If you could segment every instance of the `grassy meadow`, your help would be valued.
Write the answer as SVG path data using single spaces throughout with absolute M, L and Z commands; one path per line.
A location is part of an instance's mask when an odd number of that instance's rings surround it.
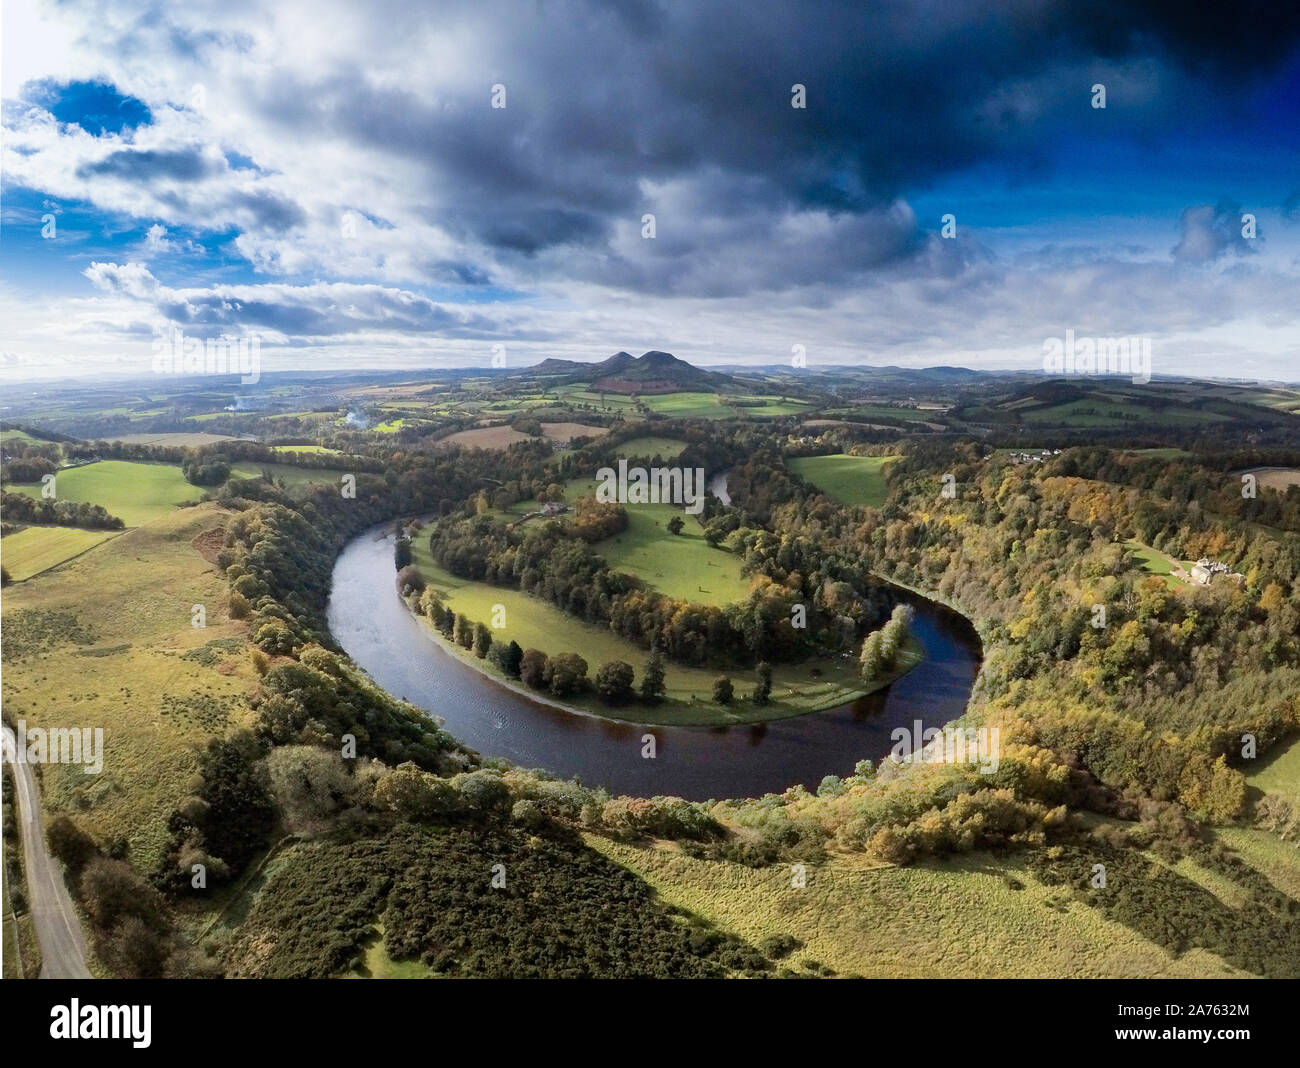
M 593 546 L 614 569 L 636 574 L 651 588 L 668 596 L 701 604 L 723 605 L 746 599 L 750 581 L 741 575 L 741 558 L 723 549 L 711 547 L 704 538 L 702 526 L 696 517 L 669 503 L 653 504 L 627 504 L 628 526 L 623 532 L 598 542 Z M 565 498 L 571 503 L 584 496 L 594 496 L 597 486 L 596 479 L 576 479 L 565 482 Z M 510 513 L 521 516 L 542 507 L 534 499 L 514 506 Z M 685 524 L 680 535 L 672 535 L 666 525 L 675 516 L 681 517 Z
M 887 465 L 898 457 L 855 456 L 844 454 L 790 458 L 786 462 L 789 468 L 834 500 L 844 505 L 880 507 L 888 494 L 884 471 Z
M 729 706 L 718 706 L 711 701 L 712 683 L 721 672 L 717 669 L 689 667 L 671 663 L 666 664 L 667 700 L 655 707 L 637 705 L 611 709 L 593 696 L 565 700 L 574 707 L 610 718 L 667 725 L 743 723 L 790 717 L 844 703 L 869 690 L 859 679 L 854 658 L 825 658 L 811 663 L 774 665 L 772 701 L 764 707 L 747 700 L 754 684 L 751 671 L 732 672 L 738 698 Z M 603 662 L 620 659 L 632 665 L 639 679 L 647 657 L 646 651 L 603 627 L 578 620 L 547 602 L 516 590 L 459 579 L 435 564 L 429 552 L 427 538 L 417 537 L 412 544 L 415 564 L 428 583 L 439 591 L 448 607 L 476 622 L 491 622 L 495 605 L 504 605 L 506 626 L 493 632 L 494 640 L 517 641 L 523 648 L 537 648 L 549 654 L 577 652 L 588 661 L 590 677 Z M 478 669 L 492 674 L 490 665 L 444 643 Z M 813 669 L 820 670 L 820 678 L 812 675 Z
M 1250 785 L 1264 792 L 1282 796 L 1296 806 L 1300 806 L 1300 738 L 1294 738 L 1287 744 L 1278 746 L 1260 759 L 1259 766 L 1246 777 Z
M 686 449 L 686 443 L 676 439 L 652 435 L 645 435 L 629 439 L 619 444 L 617 454 L 624 457 L 656 457 L 663 460 L 676 459 Z
M 74 766 L 50 765 L 43 769 L 42 800 L 47 817 L 65 810 L 101 841 L 124 836 L 139 869 L 148 870 L 164 847 L 167 813 L 186 792 L 194 767 L 194 747 L 215 734 L 223 734 L 252 717 L 245 700 L 256 684 L 241 623 L 227 618 L 225 580 L 200 551 L 229 516 L 212 503 L 171 512 L 119 535 L 51 572 L 5 590 L 0 618 L 4 649 L 3 700 L 8 714 L 31 725 L 103 727 L 104 769 L 93 776 Z M 206 628 L 192 627 L 193 605 L 205 605 Z
M 1135 540 L 1129 540 L 1124 545 L 1137 558 L 1144 570 L 1151 574 L 1162 577 L 1171 588 L 1177 588 L 1188 584 L 1185 580 L 1177 578 L 1173 573 L 1175 567 L 1182 567 L 1180 563 L 1162 552 Z
M 58 471 L 55 477 L 57 499 L 100 504 L 111 514 L 120 517 L 129 528 L 139 526 L 169 513 L 179 504 L 200 500 L 204 490 L 187 482 L 178 466 L 172 464 L 106 460 Z M 7 489 L 36 498 L 41 497 L 41 484 L 14 484 Z
M 23 581 L 77 556 L 120 532 L 56 526 L 29 526 L 0 540 L 0 561 L 15 582 Z
M 232 466 L 232 478 L 260 478 L 264 472 L 269 472 L 274 480 L 282 483 L 291 490 L 311 485 L 327 484 L 338 485 L 343 469 L 334 469 L 303 467 L 287 464 L 248 462 L 240 462 Z
M 802 943 L 784 962 L 794 973 L 879 978 L 966 977 L 1198 977 L 1246 975 L 1204 949 L 1193 949 L 1177 957 L 1140 934 L 1036 879 L 1020 855 L 998 856 L 974 853 L 902 867 L 879 866 L 861 855 L 832 856 L 826 864 L 808 866 L 806 888 L 794 889 L 788 865 L 754 869 L 723 861 L 695 859 L 670 846 L 642 847 L 586 834 L 588 844 L 648 881 L 667 903 L 684 908 L 757 945 L 772 936 L 790 936 Z

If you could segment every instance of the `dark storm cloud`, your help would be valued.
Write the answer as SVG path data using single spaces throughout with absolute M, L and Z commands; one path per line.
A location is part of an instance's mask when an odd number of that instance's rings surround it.
M 1185 64 L 1210 68 L 1221 74 L 1235 77 L 1252 75 L 1288 57 L 1300 36 L 1300 5 L 1274 0 L 1243 0 L 1229 4 L 1199 4 L 1176 0 L 1135 0 L 1121 5 L 1106 0 L 1083 0 L 1069 5 L 1069 16 L 1100 55 L 1121 54 L 1145 47 L 1152 38 L 1162 44 L 1170 54 Z
M 305 125 L 429 169 L 429 201 L 416 210 L 460 239 L 487 245 L 503 264 L 526 268 L 540 258 L 557 268 L 561 251 L 580 276 L 603 270 L 651 289 L 673 288 L 648 262 L 630 266 L 611 245 L 612 235 L 651 208 L 643 183 L 691 182 L 713 188 L 709 215 L 659 219 L 682 255 L 711 251 L 706 219 L 747 217 L 759 231 L 790 212 L 823 211 L 839 221 L 862 219 L 855 241 L 830 237 L 827 254 L 804 254 L 792 270 L 772 262 L 769 283 L 813 269 L 853 271 L 913 257 L 923 245 L 916 236 L 883 224 L 893 203 L 954 172 L 991 160 L 1011 170 L 1041 165 L 1044 151 L 1092 118 L 1087 95 L 1097 63 L 1142 63 L 1145 93 L 1128 96 L 1115 84 L 1108 104 L 1134 133 L 1157 129 L 1177 115 L 1190 79 L 1205 79 L 1224 100 L 1294 48 L 1300 36 L 1300 8 L 1251 0 L 1210 16 L 1181 3 L 1147 0 L 1138 4 L 1009 2 L 745 4 L 547 1 L 543 4 L 443 4 L 435 15 L 395 6 L 385 10 L 397 34 L 439 29 L 464 33 L 485 55 L 480 76 L 463 78 L 435 100 L 369 77 L 360 69 L 334 69 L 309 82 L 282 74 L 265 87 L 262 108 L 289 130 Z M 507 108 L 489 107 L 490 86 L 506 85 Z M 808 108 L 791 108 L 791 85 L 806 85 Z

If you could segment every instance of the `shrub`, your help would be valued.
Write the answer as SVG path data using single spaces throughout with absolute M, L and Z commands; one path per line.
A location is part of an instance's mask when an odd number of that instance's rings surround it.
M 622 704 L 631 699 L 633 695 L 634 670 L 630 665 L 622 661 L 612 661 L 601 665 L 596 674 L 595 681 L 596 688 L 602 700 L 611 705 Z
M 561 653 L 551 658 L 548 667 L 548 685 L 551 693 L 559 698 L 580 692 L 588 685 L 587 675 L 588 665 L 585 659 L 575 653 Z
M 540 689 L 544 686 L 548 670 L 548 659 L 545 653 L 535 649 L 528 649 L 523 652 L 520 665 L 520 677 L 526 684 L 535 689 Z

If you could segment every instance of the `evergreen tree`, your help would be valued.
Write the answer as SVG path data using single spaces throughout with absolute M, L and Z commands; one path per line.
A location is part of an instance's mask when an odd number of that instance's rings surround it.
M 649 656 L 642 674 L 640 689 L 642 699 L 650 703 L 658 703 L 666 695 L 664 659 L 659 649 L 658 642 L 654 641 L 652 645 Z

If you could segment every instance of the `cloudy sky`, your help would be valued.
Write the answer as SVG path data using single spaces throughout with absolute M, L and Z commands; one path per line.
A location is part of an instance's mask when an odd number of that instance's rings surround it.
M 1151 337 L 1154 372 L 1300 380 L 1300 7 L 1267 0 L 1237 0 L 1208 14 L 1168 0 L 882 0 L 872 3 L 412 0 L 142 3 L 4 2 L 0 374 L 9 379 L 149 372 L 154 339 L 177 328 L 192 336 L 257 336 L 266 369 L 487 365 L 500 345 L 509 365 L 662 348 L 698 363 L 787 363 L 799 344 L 810 362 L 1041 368 L 1044 339 L 1062 335 Z

